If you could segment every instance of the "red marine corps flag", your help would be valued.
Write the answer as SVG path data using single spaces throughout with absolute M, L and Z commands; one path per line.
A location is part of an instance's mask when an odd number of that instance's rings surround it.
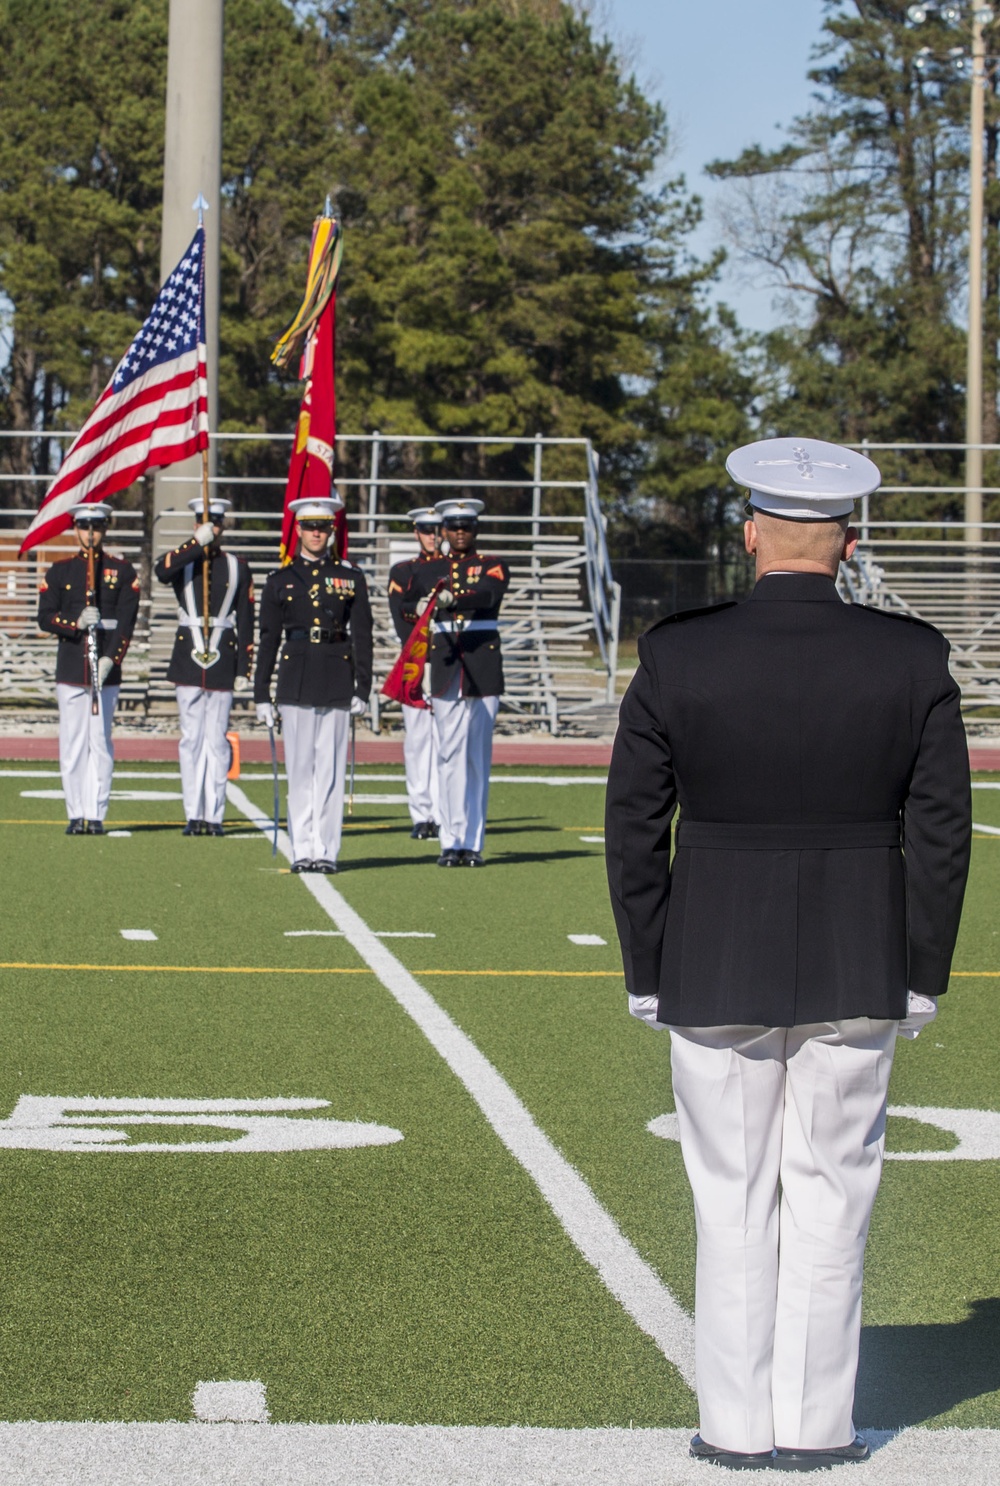
M 406 706 L 424 710 L 428 705 L 423 695 L 422 685 L 430 644 L 430 627 L 437 601 L 437 596 L 444 583 L 443 578 L 432 591 L 429 602 L 423 614 L 414 626 L 397 661 L 388 675 L 381 689 L 381 694 Z
M 148 316 L 64 458 L 58 474 L 22 541 L 19 556 L 70 527 L 72 507 L 101 500 L 127 487 L 148 469 L 168 466 L 208 447 L 208 402 L 204 302 L 205 228 L 200 224 L 186 252 L 162 288 Z
M 286 488 L 279 557 L 284 565 L 295 556 L 295 518 L 290 502 L 307 497 L 329 498 L 332 486 L 336 429 L 335 344 L 336 284 L 342 256 L 342 238 L 338 222 L 329 215 L 329 203 L 326 215 L 314 221 L 305 298 L 292 324 L 278 342 L 270 359 L 283 370 L 299 359 L 299 376 L 306 384 L 298 418 Z M 347 554 L 346 513 L 339 511 L 334 523 L 334 549 L 341 558 Z

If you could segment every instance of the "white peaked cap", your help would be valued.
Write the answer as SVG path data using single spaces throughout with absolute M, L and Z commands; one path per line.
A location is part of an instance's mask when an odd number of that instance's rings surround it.
M 224 516 L 231 508 L 232 502 L 225 498 L 212 496 L 209 500 L 208 507 L 210 515 L 214 517 Z M 196 497 L 188 501 L 189 509 L 196 515 L 201 514 L 204 509 L 203 497 Z
M 442 518 L 463 516 L 477 519 L 485 508 L 484 502 L 476 499 L 449 499 L 436 503 L 436 509 Z
M 875 491 L 880 486 L 881 476 L 878 467 L 864 455 L 848 448 L 818 440 L 799 438 L 774 438 L 742 446 L 731 453 L 726 462 L 726 469 L 734 482 L 748 490 L 751 505 L 760 512 L 790 519 L 834 519 L 851 514 L 856 500 Z
M 407 519 L 414 524 L 418 522 L 440 524 L 441 515 L 436 506 L 429 506 L 412 509 L 407 513 Z
M 317 520 L 332 520 L 339 511 L 343 510 L 343 502 L 338 495 L 332 494 L 328 497 L 301 497 L 289 503 L 289 509 L 294 512 L 297 521 L 310 519 Z
M 111 506 L 103 502 L 80 503 L 72 507 L 69 513 L 73 521 L 81 518 L 85 519 L 110 521 L 113 513 Z

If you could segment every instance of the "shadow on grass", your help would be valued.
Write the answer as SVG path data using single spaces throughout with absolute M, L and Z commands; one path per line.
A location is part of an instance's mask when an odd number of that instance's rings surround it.
M 509 852 L 491 856 L 487 848 L 486 857 L 486 867 L 492 870 L 525 863 L 551 863 L 577 858 L 593 858 L 594 852 L 569 850 L 546 852 Z M 339 866 L 346 872 L 401 866 L 427 867 L 436 865 L 437 855 L 433 850 L 425 855 L 398 857 L 383 856 L 359 858 L 340 858 Z M 449 868 L 443 870 L 467 872 L 484 869 Z
M 960 1403 L 1000 1390 L 1000 1297 L 974 1301 L 969 1315 L 961 1322 L 942 1324 L 863 1327 L 859 1368 L 854 1415 L 863 1425 L 893 1429 L 919 1424 L 948 1411 Z

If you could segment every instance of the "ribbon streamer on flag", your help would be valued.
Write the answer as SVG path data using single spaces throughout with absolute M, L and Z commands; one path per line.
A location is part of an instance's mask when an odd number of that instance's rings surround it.
M 77 504 L 97 502 L 124 489 L 149 469 L 167 466 L 208 448 L 208 400 L 204 300 L 205 232 L 200 224 L 187 250 L 163 286 L 149 314 L 65 456 L 58 473 L 22 541 L 19 556 L 71 526 L 70 510 Z
M 442 579 L 432 591 L 429 604 L 414 626 L 396 662 L 381 688 L 381 694 L 403 705 L 419 709 L 426 709 L 428 704 L 423 695 L 422 684 L 430 646 L 430 628 L 437 601 L 437 596 L 444 584 Z
M 291 326 L 276 344 L 271 360 L 285 370 L 300 355 L 299 376 L 306 384 L 300 408 L 286 487 L 279 557 L 284 565 L 295 556 L 295 518 L 289 503 L 303 497 L 329 497 L 332 487 L 336 429 L 335 348 L 336 284 L 342 256 L 342 238 L 338 222 L 327 214 L 314 222 L 305 298 Z M 339 511 L 335 519 L 334 547 L 339 557 L 347 556 L 346 514 Z

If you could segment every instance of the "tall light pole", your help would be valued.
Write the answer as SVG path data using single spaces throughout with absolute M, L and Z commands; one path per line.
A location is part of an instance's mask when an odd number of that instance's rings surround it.
M 208 203 L 205 219 L 206 243 L 205 278 L 206 333 L 210 430 L 218 428 L 219 295 L 223 37 L 224 0 L 169 0 L 169 18 L 163 204 L 160 274 L 163 283 L 193 237 L 197 222 L 195 200 L 202 194 Z M 156 478 L 155 514 L 200 492 L 200 458 L 196 456 L 171 467 L 168 475 L 189 478 L 191 487 Z
M 971 547 L 983 544 L 983 454 L 982 447 L 983 413 L 983 276 L 984 148 L 986 69 L 984 30 L 994 19 L 994 11 L 989 5 L 973 4 L 971 13 L 972 35 L 971 59 L 963 46 L 950 49 L 949 55 L 960 72 L 971 74 L 969 229 L 968 270 L 969 281 L 966 391 L 965 540 Z M 906 14 L 912 24 L 922 24 L 933 10 L 951 25 L 963 20 L 963 5 L 928 1 L 910 5 Z M 918 69 L 926 65 L 932 50 L 925 46 L 914 61 Z

